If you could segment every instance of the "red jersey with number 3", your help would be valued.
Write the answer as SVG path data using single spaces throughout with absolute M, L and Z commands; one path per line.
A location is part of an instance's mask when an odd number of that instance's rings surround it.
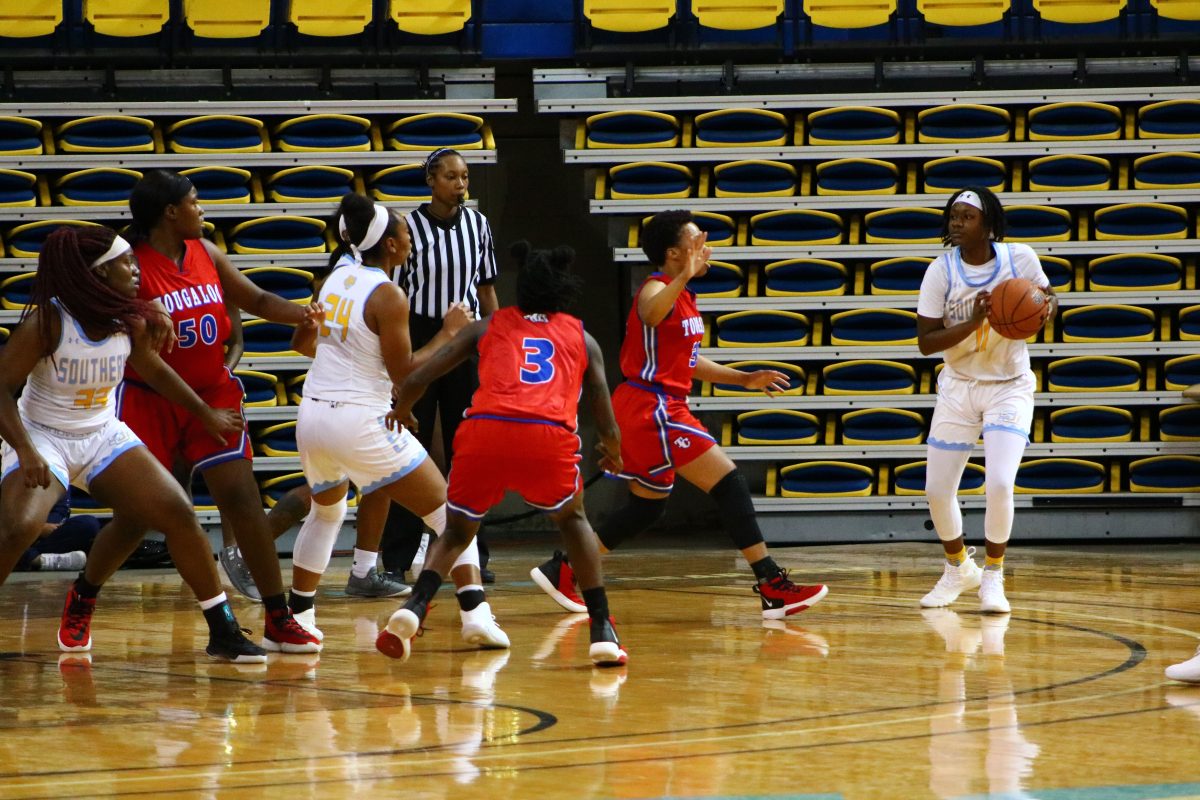
M 562 313 L 524 315 L 516 306 L 498 309 L 492 316 L 487 330 L 478 343 L 479 361 L 479 386 L 466 413 L 467 417 L 499 417 L 508 419 L 553 422 L 574 431 L 577 426 L 577 411 L 583 377 L 589 361 L 582 321 L 570 314 Z
M 676 396 L 684 397 L 689 394 L 704 332 L 704 323 L 697 307 L 694 293 L 686 288 L 676 300 L 672 310 L 656 327 L 646 325 L 638 315 L 637 298 L 647 283 L 654 281 L 665 284 L 672 282 L 668 275 L 653 273 L 640 287 L 627 321 L 627 327 L 620 355 L 620 366 L 626 380 L 644 384 Z
M 176 371 L 187 384 L 197 390 L 210 387 L 229 380 L 224 364 L 224 344 L 230 335 L 231 323 L 225 307 L 222 289 L 216 266 L 201 240 L 186 240 L 182 267 L 152 248 L 147 242 L 141 242 L 134 249 L 140 272 L 139 298 L 161 301 L 172 318 L 178 340 L 172 350 L 161 352 L 162 359 Z M 134 380 L 140 380 L 135 371 L 127 367 L 126 376 Z

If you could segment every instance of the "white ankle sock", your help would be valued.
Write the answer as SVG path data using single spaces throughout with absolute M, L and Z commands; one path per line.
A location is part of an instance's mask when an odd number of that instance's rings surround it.
M 356 547 L 353 552 L 353 557 L 352 574 L 358 578 L 365 578 L 377 564 L 378 555 L 378 551 L 368 551 L 362 550 Z

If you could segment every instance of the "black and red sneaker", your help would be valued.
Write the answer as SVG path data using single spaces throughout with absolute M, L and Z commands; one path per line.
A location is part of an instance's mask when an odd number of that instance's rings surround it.
M 576 591 L 574 572 L 565 555 L 560 551 L 555 551 L 551 559 L 530 571 L 532 580 L 565 610 L 578 613 L 587 611 L 586 605 Z
M 612 618 L 594 619 L 590 619 L 590 628 L 591 642 L 589 654 L 594 666 L 607 667 L 626 665 L 628 658 L 626 651 L 621 647 Z
M 759 594 L 762 604 L 762 616 L 767 619 L 781 619 L 805 610 L 823 599 L 829 591 L 826 585 L 798 585 L 789 580 L 787 570 L 781 570 L 778 574 L 764 582 L 754 586 L 755 593 Z
M 264 624 L 264 635 L 260 645 L 267 651 L 289 653 L 314 653 L 322 651 L 322 644 L 319 639 L 300 625 L 294 618 L 290 610 L 286 608 L 267 612 Z
M 58 633 L 58 644 L 61 651 L 68 652 L 83 652 L 91 649 L 90 622 L 95 609 L 96 599 L 80 597 L 73 584 L 67 595 Z

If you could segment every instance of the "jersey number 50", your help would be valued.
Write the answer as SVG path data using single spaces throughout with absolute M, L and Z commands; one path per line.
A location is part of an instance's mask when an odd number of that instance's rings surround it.
M 216 342 L 218 329 L 216 318 L 210 314 L 205 314 L 198 318 L 179 320 L 177 332 L 179 348 L 192 348 L 199 341 L 206 345 L 211 345 Z
M 555 367 L 552 361 L 555 354 L 554 343 L 548 339 L 532 337 L 524 337 L 522 341 L 522 348 L 525 360 L 520 369 L 520 382 L 531 384 L 540 384 L 548 382 L 553 379 L 555 372 Z

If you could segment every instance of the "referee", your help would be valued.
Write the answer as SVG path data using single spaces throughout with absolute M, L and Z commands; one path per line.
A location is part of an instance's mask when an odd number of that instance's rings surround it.
M 425 163 L 426 183 L 431 187 L 431 200 L 406 215 L 413 246 L 406 268 L 397 272 L 396 280 L 410 301 L 410 333 L 414 352 L 431 340 L 441 328 L 443 316 L 453 302 L 463 302 L 477 319 L 486 317 L 499 308 L 494 283 L 498 273 L 490 224 L 481 213 L 464 205 L 469 183 L 468 165 L 458 152 L 448 147 L 432 151 Z M 443 447 L 449 471 L 454 436 L 478 384 L 476 363 L 472 358 L 433 383 L 412 411 L 418 422 L 417 439 L 430 450 L 435 420 L 440 411 Z M 380 546 L 384 570 L 398 574 L 410 568 L 425 527 L 422 520 L 398 505 L 392 503 Z M 479 540 L 481 571 L 488 583 L 488 550 L 481 536 Z

